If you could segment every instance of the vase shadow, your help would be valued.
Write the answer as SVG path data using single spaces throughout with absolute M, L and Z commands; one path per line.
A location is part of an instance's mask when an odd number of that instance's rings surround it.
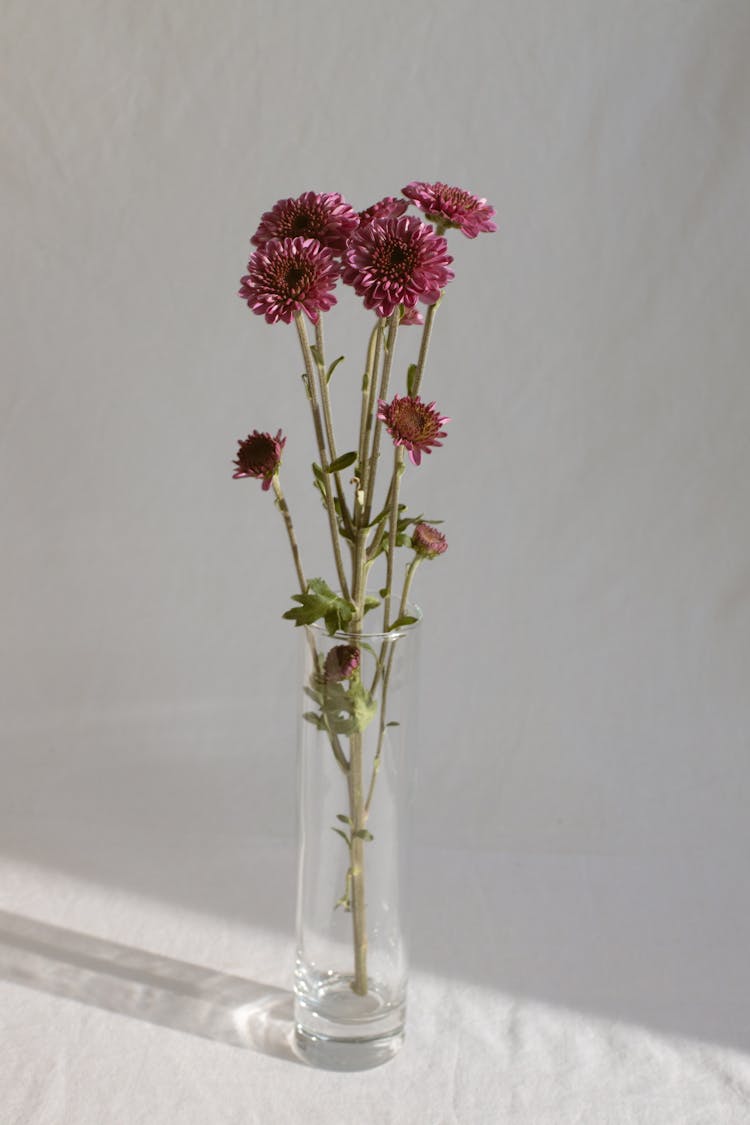
M 292 1062 L 300 1062 L 292 1050 L 293 1024 L 293 997 L 289 991 L 73 931 L 0 910 L 0 979 L 155 1024 Z

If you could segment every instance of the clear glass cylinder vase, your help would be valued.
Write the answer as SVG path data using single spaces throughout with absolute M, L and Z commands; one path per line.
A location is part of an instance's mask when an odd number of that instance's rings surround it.
M 418 622 L 386 633 L 328 634 L 321 627 L 303 627 L 303 683 L 298 760 L 298 855 L 297 956 L 295 976 L 295 1042 L 298 1053 L 311 1064 L 337 1070 L 365 1069 L 385 1062 L 402 1046 L 405 1024 L 407 977 L 407 901 L 415 735 L 419 610 L 408 608 Z

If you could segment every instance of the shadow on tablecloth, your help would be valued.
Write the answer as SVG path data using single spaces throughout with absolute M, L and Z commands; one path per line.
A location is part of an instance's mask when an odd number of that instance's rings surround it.
M 51 925 L 0 910 L 0 978 L 29 987 L 156 1024 L 289 1061 L 299 1062 L 291 1047 L 293 1031 L 293 997 L 289 991 Z

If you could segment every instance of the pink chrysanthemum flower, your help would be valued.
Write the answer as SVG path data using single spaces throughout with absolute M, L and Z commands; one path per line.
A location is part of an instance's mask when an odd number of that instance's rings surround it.
M 423 558 L 432 559 L 444 553 L 447 549 L 448 545 L 445 535 L 433 526 L 423 523 L 417 523 L 414 529 L 411 544 L 416 553 Z
M 422 453 L 431 453 L 432 448 L 442 446 L 441 439 L 447 436 L 442 426 L 452 420 L 447 417 L 441 416 L 435 408 L 435 403 L 423 403 L 418 396 L 401 396 L 396 395 L 390 404 L 379 399 L 377 418 L 384 422 L 395 444 L 404 446 L 408 452 L 411 460 L 416 466 L 420 465 Z
M 423 182 L 412 182 L 403 189 L 404 194 L 423 210 L 428 219 L 437 223 L 440 230 L 449 227 L 461 230 L 466 237 L 473 239 L 481 232 L 492 232 L 497 229 L 496 224 L 492 221 L 495 211 L 484 198 L 480 198 L 458 187 L 452 187 L 439 182 L 431 184 Z
M 317 323 L 319 312 L 329 310 L 337 301 L 332 292 L 340 271 L 331 251 L 314 239 L 298 237 L 270 241 L 254 252 L 248 264 L 248 274 L 242 278 L 239 295 L 257 315 L 263 315 L 270 325 L 280 320 L 288 324 L 298 311 L 304 311 L 313 323 Z
M 236 470 L 233 474 L 233 479 L 246 478 L 263 479 L 262 490 L 268 491 L 281 463 L 281 456 L 286 440 L 280 429 L 274 437 L 269 433 L 255 430 L 245 439 L 239 440 L 239 446 L 235 461 Z
M 389 196 L 382 199 L 368 208 L 358 213 L 360 225 L 366 225 L 375 220 L 382 221 L 386 219 L 400 217 L 405 213 L 409 205 L 409 200 Z
M 356 293 L 364 299 L 365 307 L 375 310 L 380 317 L 389 317 L 400 303 L 411 309 L 419 301 L 430 305 L 438 300 L 442 290 L 455 274 L 448 268 L 453 259 L 448 253 L 446 240 L 436 235 L 430 226 L 412 215 L 372 221 L 354 232 L 350 239 L 344 258 L 343 280 L 354 287 Z
M 359 224 L 358 216 L 339 193 L 327 193 L 319 194 L 309 191 L 298 197 L 279 200 L 271 210 L 263 214 L 258 228 L 250 242 L 258 248 L 273 239 L 294 238 L 313 238 L 337 254 L 343 252 L 349 236 Z
M 352 676 L 360 665 L 360 650 L 354 646 L 346 644 L 334 646 L 327 654 L 324 666 L 324 678 L 326 682 L 339 682 Z

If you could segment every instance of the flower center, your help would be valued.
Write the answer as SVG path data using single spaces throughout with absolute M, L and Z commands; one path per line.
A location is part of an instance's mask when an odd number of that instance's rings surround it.
M 456 208 L 459 208 L 464 211 L 476 209 L 478 204 L 478 200 L 468 192 L 462 189 L 441 185 L 438 191 L 438 199 L 440 202 L 444 201 Z
M 261 470 L 274 460 L 275 452 L 275 445 L 273 441 L 262 435 L 258 435 L 251 442 L 247 442 L 240 451 L 239 460 L 243 471 L 250 472 L 257 472 Z
M 419 442 L 432 435 L 436 432 L 435 421 L 431 414 L 420 408 L 421 404 L 410 403 L 402 401 L 395 405 L 394 416 L 394 426 L 402 438 L 412 442 Z
M 298 265 L 290 265 L 286 270 L 284 278 L 284 283 L 290 296 L 298 296 L 302 289 L 304 288 L 303 283 L 307 277 L 307 271 L 305 267 Z
M 418 255 L 413 247 L 401 241 L 389 241 L 377 249 L 373 257 L 374 263 L 382 275 L 394 280 L 402 281 L 410 279 L 418 259 Z
M 289 228 L 290 237 L 309 235 L 315 226 L 313 216 L 306 212 L 298 212 L 292 218 Z

